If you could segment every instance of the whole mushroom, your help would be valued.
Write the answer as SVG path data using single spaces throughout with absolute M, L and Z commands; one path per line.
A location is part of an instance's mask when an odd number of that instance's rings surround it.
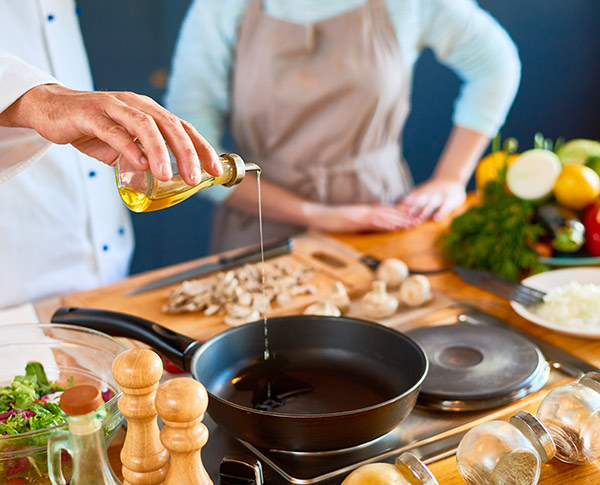
M 363 314 L 368 317 L 376 319 L 379 318 L 384 318 L 394 314 L 398 307 L 398 301 L 394 296 L 387 293 L 386 285 L 385 281 L 379 280 L 375 280 L 372 284 L 372 290 L 365 294 L 361 300 L 361 309 Z
M 346 289 L 344 285 L 340 281 L 336 281 L 333 285 L 332 293 L 326 298 L 332 303 L 343 313 L 345 313 L 349 310 L 351 302 Z
M 407 265 L 401 260 L 394 258 L 388 258 L 383 260 L 376 270 L 375 277 L 376 279 L 385 281 L 388 289 L 397 289 L 407 277 L 409 273 Z
M 401 284 L 399 296 L 401 301 L 406 305 L 412 307 L 419 306 L 431 300 L 432 296 L 430 283 L 426 276 L 422 275 L 411 275 Z
M 329 300 L 320 300 L 310 305 L 302 312 L 306 315 L 336 316 L 336 317 L 341 315 L 340 309 L 336 306 Z

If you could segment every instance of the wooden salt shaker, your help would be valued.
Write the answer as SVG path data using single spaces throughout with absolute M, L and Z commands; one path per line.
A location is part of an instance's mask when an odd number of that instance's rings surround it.
M 208 439 L 208 430 L 202 422 L 208 403 L 207 392 L 199 382 L 189 377 L 182 377 L 172 379 L 162 384 L 157 391 L 155 405 L 164 425 L 160 433 L 160 439 L 171 455 L 171 465 L 164 485 L 213 485 L 202 463 L 200 450 L 206 443 Z
M 123 484 L 132 485 L 156 485 L 163 484 L 166 478 L 169 467 L 169 456 L 160 439 L 155 402 L 156 389 L 163 372 L 163 365 L 159 356 L 150 349 L 142 348 L 132 348 L 120 354 L 115 358 L 112 368 L 113 375 L 123 394 L 120 398 L 118 404 L 119 409 L 126 418 L 128 426 L 126 437 L 121 452 L 122 472 L 124 479 Z

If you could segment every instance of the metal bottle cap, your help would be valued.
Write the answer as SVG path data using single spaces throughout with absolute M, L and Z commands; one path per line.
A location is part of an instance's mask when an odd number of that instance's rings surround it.
M 600 372 L 588 372 L 581 378 L 579 382 L 583 385 L 590 388 L 599 393 L 600 393 Z
M 421 485 L 439 485 L 437 480 L 426 465 L 414 455 L 408 452 L 405 452 L 396 458 L 395 465 L 403 474 L 411 478 L 417 479 Z
M 223 184 L 226 187 L 231 187 L 240 183 L 244 178 L 247 171 L 251 171 L 260 172 L 261 170 L 259 166 L 253 163 L 248 163 L 244 162 L 240 156 L 236 154 L 221 154 L 220 158 L 225 160 L 229 162 L 231 166 L 232 170 L 232 178 L 228 182 Z
M 510 418 L 510 423 L 518 429 L 532 444 L 540 456 L 540 459 L 545 463 L 552 459 L 556 453 L 556 449 L 555 444 L 550 434 L 546 428 L 537 418 L 527 411 L 521 410 Z

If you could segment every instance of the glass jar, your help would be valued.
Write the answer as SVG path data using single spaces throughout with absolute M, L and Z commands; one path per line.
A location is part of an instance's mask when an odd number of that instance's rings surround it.
M 74 386 L 64 391 L 60 398 L 60 408 L 66 416 L 68 431 L 58 432 L 48 440 L 48 467 L 49 477 L 53 485 L 67 485 L 61 467 L 61 456 L 64 450 L 72 456 L 73 470 L 69 485 L 122 485 L 110 467 L 102 432 L 102 422 L 106 414 L 100 389 L 95 386 L 86 384 Z
M 383 463 L 373 463 L 361 466 L 348 475 L 341 485 L 388 485 L 393 483 L 395 485 L 438 485 L 438 482 L 426 465 L 415 456 L 409 452 L 405 452 L 396 459 L 395 464 Z
M 549 433 L 541 423 L 531 414 L 525 411 L 520 411 L 511 417 L 509 422 L 503 421 L 493 421 L 477 425 L 466 433 L 459 445 L 456 457 L 459 472 L 465 482 L 471 485 L 532 485 L 538 483 L 541 469 L 541 463 L 549 461 L 555 455 L 555 446 Z
M 222 164 L 223 172 L 221 176 L 216 177 L 201 169 L 201 180 L 196 186 L 187 185 L 179 173 L 177 162 L 172 152 L 168 149 L 173 176 L 169 181 L 161 181 L 154 177 L 150 170 L 143 171 L 136 168 L 119 155 L 116 165 L 116 182 L 120 196 L 129 209 L 135 212 L 148 212 L 158 210 L 172 206 L 188 198 L 202 189 L 217 185 L 229 187 L 239 184 L 244 178 L 246 173 L 251 171 L 260 172 L 260 167 L 254 163 L 246 163 L 237 154 L 222 154 L 219 158 Z
M 549 431 L 553 438 L 557 449 L 556 457 L 563 462 L 574 464 L 585 464 L 595 460 L 600 456 L 600 373 L 591 372 L 584 375 L 579 381 L 559 386 L 548 393 L 541 403 L 537 413 L 537 417 Z

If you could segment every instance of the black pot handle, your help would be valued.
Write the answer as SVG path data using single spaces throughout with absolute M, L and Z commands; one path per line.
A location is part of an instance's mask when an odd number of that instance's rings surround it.
M 163 354 L 176 365 L 187 371 L 191 371 L 190 364 L 193 355 L 202 343 L 184 335 L 180 334 L 148 320 L 124 313 L 91 308 L 61 307 L 54 314 L 51 319 L 52 323 L 72 324 L 89 328 L 106 333 L 113 336 L 136 339 L 154 348 Z

